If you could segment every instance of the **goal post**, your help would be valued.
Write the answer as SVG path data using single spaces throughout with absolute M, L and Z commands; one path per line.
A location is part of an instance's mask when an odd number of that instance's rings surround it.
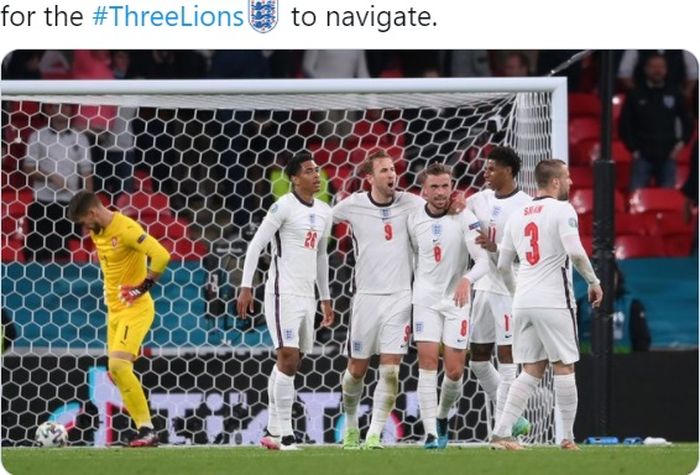
M 135 367 L 147 392 L 156 426 L 172 444 L 254 444 L 266 425 L 266 378 L 274 358 L 262 315 L 262 292 L 256 294 L 256 314 L 248 323 L 236 320 L 234 300 L 241 275 L 246 246 L 269 205 L 289 187 L 279 169 L 289 154 L 308 149 L 323 171 L 324 198 L 331 203 L 365 186 L 355 167 L 373 150 L 383 148 L 395 159 L 401 187 L 415 191 L 415 175 L 429 162 L 440 161 L 454 166 L 457 188 L 470 194 L 483 186 L 484 158 L 493 145 L 512 145 L 524 160 L 520 186 L 534 194 L 534 165 L 544 157 L 568 161 L 566 82 L 564 78 L 423 79 L 123 81 L 5 81 L 1 82 L 3 163 L 2 306 L 17 336 L 3 356 L 3 445 L 29 445 L 36 427 L 48 418 L 66 424 L 72 444 L 104 445 L 125 440 L 130 430 L 118 393 L 107 376 L 105 352 L 105 314 L 100 273 L 90 241 L 76 231 L 57 246 L 49 247 L 35 226 L 39 219 L 29 214 L 34 202 L 60 197 L 29 181 L 24 163 L 45 148 L 31 146 L 62 108 L 48 110 L 52 104 L 69 104 L 68 121 L 75 133 L 85 137 L 74 152 L 89 159 L 103 201 L 133 217 L 170 250 L 174 260 L 153 292 L 157 315 Z M 344 226 L 335 226 L 330 250 L 331 288 L 338 323 L 330 330 L 318 329 L 318 346 L 305 360 L 297 382 L 298 394 L 294 415 L 296 432 L 307 442 L 335 443 L 341 434 L 340 385 L 346 360 L 342 350 L 349 319 L 353 255 Z M 472 373 L 466 371 L 463 397 L 450 419 L 451 439 L 481 443 L 489 437 L 491 410 Z M 386 441 L 418 441 L 422 436 L 416 392 L 418 362 L 413 348 L 401 368 L 402 390 L 385 432 Z M 526 412 L 537 428 L 528 440 L 542 444 L 555 440 L 554 407 L 550 377 L 541 385 Z M 361 402 L 361 426 L 365 429 L 371 405 L 371 383 Z M 266 267 L 264 255 L 255 282 L 264 281 Z M 25 250 L 44 244 L 44 258 Z M 376 381 L 372 371 L 366 381 Z

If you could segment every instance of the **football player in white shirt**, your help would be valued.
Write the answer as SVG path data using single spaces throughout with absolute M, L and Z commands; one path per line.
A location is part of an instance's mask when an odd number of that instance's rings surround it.
M 291 158 L 284 169 L 292 182 L 293 191 L 283 196 L 272 206 L 248 247 L 237 304 L 238 315 L 244 319 L 253 310 L 252 281 L 261 251 L 272 241 L 271 253 L 273 257 L 266 284 L 264 306 L 266 323 L 277 351 L 277 361 L 270 374 L 268 385 L 269 411 L 267 432 L 260 443 L 268 449 L 297 450 L 291 420 L 293 403 L 295 398 L 294 380 L 302 353 L 312 350 L 316 307 L 314 284 L 318 287 L 323 315 L 322 326 L 330 326 L 334 319 L 329 290 L 327 244 L 332 224 L 331 208 L 313 196 L 321 187 L 318 167 L 308 153 L 302 152 Z
M 476 243 L 480 223 L 471 211 L 465 210 L 459 214 L 448 214 L 453 183 L 451 167 L 434 162 L 420 173 L 418 180 L 422 185 L 422 195 L 427 201 L 425 206 L 413 212 L 408 219 L 409 236 L 416 255 L 415 266 L 415 280 L 413 286 L 413 331 L 418 350 L 419 376 L 417 389 L 422 422 L 426 433 L 425 449 L 445 449 L 448 441 L 448 415 L 455 402 L 462 395 L 462 379 L 467 349 L 469 304 L 472 284 L 487 273 L 489 266 L 487 253 Z M 437 372 L 441 342 L 443 345 L 444 374 L 439 405 L 437 395 Z M 472 268 L 468 269 L 470 256 L 476 261 Z
M 502 416 L 493 433 L 492 447 L 518 451 L 523 448 L 511 435 L 511 426 L 524 410 L 528 400 L 543 377 L 548 362 L 553 365 L 555 399 L 561 413 L 564 432 L 561 448 L 569 450 L 577 450 L 573 435 L 573 426 L 578 403 L 574 366 L 579 357 L 572 283 L 571 262 L 588 284 L 589 300 L 595 308 L 600 305 L 603 295 L 599 282 L 580 241 L 577 216 L 568 199 L 571 182 L 567 165 L 559 160 L 543 160 L 535 167 L 535 179 L 538 187 L 537 198 L 514 212 L 507 223 L 500 249 L 498 268 L 508 288 L 513 292 L 514 332 L 513 354 L 515 362 L 523 364 L 523 370 L 511 386 Z M 512 264 L 516 254 L 521 261 L 516 284 L 512 271 Z
M 498 257 L 498 246 L 502 239 L 506 221 L 514 210 L 532 199 L 529 195 L 519 189 L 516 179 L 521 167 L 521 159 L 511 147 L 496 146 L 489 153 L 484 175 L 489 188 L 472 195 L 467 201 L 467 208 L 475 214 L 481 223 L 480 237 L 476 240 L 489 254 L 489 273 L 474 285 L 475 294 L 471 309 L 470 328 L 470 366 L 490 400 L 496 405 L 495 417 L 496 424 L 500 416 L 511 384 L 516 377 L 517 365 L 513 364 L 512 349 L 513 332 L 512 327 L 512 298 L 496 268 Z M 531 424 L 524 418 L 519 418 L 513 428 L 514 435 L 520 435 L 528 432 Z M 495 344 L 497 346 L 498 370 L 490 363 Z
M 397 395 L 400 362 L 408 347 L 410 335 L 412 256 L 406 224 L 409 214 L 426 203 L 423 199 L 410 193 L 395 190 L 398 181 L 392 158 L 385 152 L 379 151 L 369 156 L 361 168 L 371 186 L 371 191 L 355 193 L 341 201 L 333 209 L 333 220 L 349 222 L 352 230 L 355 258 L 353 303 L 347 342 L 348 364 L 342 380 L 343 402 L 346 424 L 343 447 L 347 449 L 360 449 L 360 435 L 357 412 L 363 389 L 363 382 L 372 355 L 379 354 L 379 380 L 374 391 L 372 417 L 365 444 L 366 448 L 381 448 L 381 434 Z

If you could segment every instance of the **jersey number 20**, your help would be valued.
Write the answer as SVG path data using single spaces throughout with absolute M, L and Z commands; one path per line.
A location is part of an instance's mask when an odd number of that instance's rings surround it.
M 314 231 L 308 231 L 306 235 L 305 241 L 304 244 L 305 247 L 310 249 L 314 249 L 316 246 L 317 233 Z
M 525 236 L 530 238 L 530 242 L 531 250 L 527 252 L 525 256 L 527 260 L 530 265 L 535 265 L 540 259 L 539 245 L 538 243 L 539 235 L 539 231 L 538 226 L 533 222 L 531 222 L 526 225 L 524 232 Z

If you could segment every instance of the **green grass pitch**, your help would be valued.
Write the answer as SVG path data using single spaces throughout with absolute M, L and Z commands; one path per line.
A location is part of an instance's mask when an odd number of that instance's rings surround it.
M 426 451 L 419 446 L 404 448 L 390 448 L 380 451 L 346 451 L 333 447 L 310 447 L 297 452 L 272 452 L 258 448 L 195 447 L 164 447 L 153 449 L 136 449 L 116 448 L 104 449 L 82 448 L 50 449 L 26 448 L 2 448 L 2 461 L 5 469 L 14 475 L 35 474 L 80 474 L 99 475 L 122 474 L 192 474 L 315 475 L 368 474 L 372 475 L 407 474 L 433 475 L 446 474 L 503 475 L 526 474 L 632 474 L 636 475 L 651 474 L 673 475 L 692 473 L 698 461 L 698 444 L 675 444 L 669 447 L 617 446 L 583 446 L 580 452 L 565 452 L 553 447 L 538 447 L 519 452 L 493 451 L 485 447 L 473 448 L 451 447 L 444 451 Z

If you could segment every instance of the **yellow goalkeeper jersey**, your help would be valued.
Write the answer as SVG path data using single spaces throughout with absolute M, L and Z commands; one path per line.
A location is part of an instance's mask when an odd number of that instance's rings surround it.
M 109 313 L 116 312 L 129 308 L 137 309 L 145 305 L 152 305 L 152 299 L 149 293 L 140 297 L 129 307 L 122 303 L 119 298 L 119 285 L 138 285 L 147 277 L 147 258 L 151 258 L 151 268 L 153 272 L 160 273 L 164 271 L 170 259 L 168 251 L 155 239 L 146 233 L 137 222 L 119 212 L 115 212 L 112 222 L 99 233 L 90 232 L 90 236 L 95 244 L 104 278 L 104 288 L 105 300 Z

